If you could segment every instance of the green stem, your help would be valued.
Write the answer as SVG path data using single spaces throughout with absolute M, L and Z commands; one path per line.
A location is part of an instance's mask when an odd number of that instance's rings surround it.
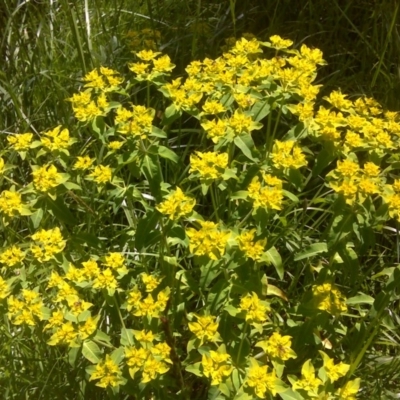
M 214 184 L 212 184 L 210 188 L 211 197 L 214 210 L 214 213 L 216 217 L 217 221 L 218 223 L 220 219 L 219 218 L 217 204 L 216 200 Z
M 242 335 L 240 344 L 236 363 L 239 364 L 240 359 L 243 346 L 247 331 L 248 326 L 248 322 L 246 320 L 242 333 Z

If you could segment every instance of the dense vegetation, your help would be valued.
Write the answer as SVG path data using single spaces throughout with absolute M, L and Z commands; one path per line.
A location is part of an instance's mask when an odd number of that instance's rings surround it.
M 398 223 L 400 216 L 399 150 L 400 146 L 400 56 L 399 3 L 388 1 L 158 1 L 1 1 L 0 130 L 0 314 L 0 386 L 4 399 L 100 399 L 243 399 L 264 398 L 301 399 L 392 399 L 399 391 L 399 270 Z

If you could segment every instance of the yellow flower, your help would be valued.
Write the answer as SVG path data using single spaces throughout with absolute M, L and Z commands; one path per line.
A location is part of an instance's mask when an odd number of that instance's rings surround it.
M 121 253 L 115 252 L 109 252 L 105 257 L 104 265 L 116 271 L 121 274 L 126 274 L 128 270 L 127 269 L 125 265 L 126 260 L 125 259 Z
M 260 260 L 265 248 L 267 240 L 265 239 L 254 242 L 254 238 L 256 230 L 254 229 L 249 231 L 243 232 L 238 238 L 239 246 L 240 250 L 244 252 L 247 257 L 252 259 L 256 261 Z
M 157 378 L 159 374 L 160 375 L 166 373 L 169 369 L 169 368 L 164 362 L 157 360 L 152 356 L 151 356 L 149 357 L 148 357 L 143 366 L 143 370 L 141 383 L 146 383 Z
M 339 109 L 342 109 L 347 110 L 352 107 L 352 103 L 351 101 L 346 99 L 347 95 L 343 95 L 340 90 L 336 91 L 332 91 L 329 96 L 330 97 L 324 97 L 324 99 L 328 101 L 331 105 Z
M 272 161 L 275 167 L 280 168 L 300 168 L 303 166 L 307 165 L 305 156 L 297 145 L 295 140 L 291 140 L 283 142 L 276 140 L 274 146 L 272 153 L 271 152 Z
M 256 175 L 253 179 L 247 189 L 248 191 L 249 198 L 253 200 L 254 208 L 256 209 L 260 207 L 268 209 L 281 210 L 283 201 L 282 181 L 279 180 L 280 184 L 276 184 L 272 181 L 266 181 L 268 186 L 262 187 L 258 177 Z
M 66 242 L 62 237 L 60 229 L 57 226 L 56 228 L 47 230 L 42 229 L 34 234 L 31 238 L 37 243 L 31 246 L 31 250 L 34 256 L 37 260 L 41 262 L 50 260 L 52 256 L 60 252 L 65 248 Z
M 64 314 L 62 310 L 57 310 L 52 312 L 52 316 L 49 318 L 48 323 L 44 326 L 43 330 L 51 329 L 54 328 L 59 327 L 62 325 L 63 325 L 64 318 Z
M 302 379 L 296 381 L 292 386 L 293 390 L 302 389 L 315 395 L 318 391 L 318 386 L 322 385 L 322 381 L 315 376 L 315 370 L 312 364 L 311 365 L 311 360 L 308 360 L 303 364 L 301 373 L 302 375 Z
M 226 153 L 219 154 L 214 152 L 196 152 L 196 154 L 190 156 L 190 168 L 189 172 L 198 172 L 201 178 L 205 180 L 209 180 L 221 178 L 224 172 L 224 171 L 228 166 L 228 154 Z
M 155 52 L 151 50 L 143 50 L 139 52 L 136 52 L 135 55 L 139 58 L 144 61 L 149 61 L 154 60 L 157 56 L 161 54 L 160 52 Z
M 268 370 L 268 366 L 263 366 L 253 365 L 248 372 L 246 381 L 246 385 L 254 389 L 256 396 L 263 399 L 266 398 L 266 394 L 270 393 L 274 396 L 278 393 L 277 386 L 280 382 L 276 375 L 275 371 L 273 369 L 269 374 Z
M 335 393 L 338 395 L 339 400 L 356 400 L 356 396 L 359 390 L 360 382 L 360 378 L 356 378 L 356 379 L 349 381 L 340 389 Z
M 157 288 L 160 283 L 162 279 L 150 274 L 142 273 L 141 276 L 142 282 L 145 284 L 146 288 L 146 292 L 151 292 Z
M 20 213 L 22 208 L 22 205 L 21 194 L 17 192 L 13 192 L 6 190 L 0 193 L 0 211 L 7 215 L 11 217 L 16 215 Z
M 345 376 L 349 370 L 350 369 L 350 365 L 340 362 L 336 365 L 334 364 L 334 360 L 330 358 L 327 354 L 322 351 L 319 351 L 323 359 L 323 367 L 325 371 L 327 376 L 330 380 L 332 383 L 336 381 L 341 377 Z
M 0 157 L 0 175 L 4 172 L 5 164 L 3 158 Z
M 110 167 L 106 166 L 100 165 L 95 167 L 93 172 L 89 174 L 89 177 L 92 177 L 95 182 L 99 184 L 104 184 L 111 181 L 112 175 L 112 171 Z
M 214 342 L 220 336 L 217 332 L 218 326 L 218 322 L 216 322 L 216 317 L 209 315 L 202 316 L 194 314 L 197 318 L 197 322 L 189 322 L 188 325 L 190 331 L 194 333 L 197 338 L 201 340 L 201 342 L 209 340 Z
M 32 133 L 22 133 L 24 134 L 20 134 L 10 135 L 7 138 L 7 139 L 11 146 L 11 147 L 17 151 L 25 151 L 29 149 L 32 141 L 33 135 Z
M 211 385 L 213 386 L 218 385 L 232 373 L 233 369 L 230 363 L 231 356 L 226 353 L 222 353 L 210 350 L 210 356 L 203 354 L 201 364 L 203 368 L 203 373 L 205 377 L 211 378 Z
M 57 168 L 53 165 L 49 165 L 51 166 L 46 166 L 40 167 L 36 169 L 32 172 L 33 178 L 33 182 L 36 189 L 42 192 L 46 192 L 53 188 L 57 186 L 61 183 L 62 179 L 61 175 L 58 173 Z
M 118 283 L 116 279 L 113 274 L 112 269 L 108 268 L 103 271 L 100 272 L 97 276 L 93 283 L 93 288 L 98 289 L 110 289 L 112 290 L 117 288 L 118 287 Z
M 124 142 L 120 141 L 111 141 L 108 145 L 108 146 L 111 150 L 115 151 L 119 149 L 123 146 Z
M 107 85 L 102 76 L 100 76 L 96 68 L 88 73 L 84 76 L 83 81 L 88 82 L 83 86 L 85 87 L 97 89 L 105 89 Z
M 281 336 L 278 332 L 274 332 L 267 340 L 258 342 L 256 345 L 257 347 L 261 347 L 270 357 L 278 360 L 285 361 L 291 358 L 297 358 L 296 354 L 291 348 L 291 336 Z
M 346 177 L 351 177 L 355 175 L 359 171 L 359 167 L 358 163 L 348 159 L 347 159 L 343 161 L 338 161 L 336 170 L 343 176 Z
M 93 318 L 90 316 L 85 322 L 78 327 L 78 333 L 81 340 L 84 340 L 90 336 L 96 331 L 97 327 L 98 318 Z
M 325 283 L 325 284 L 313 286 L 312 290 L 315 301 L 318 309 L 324 310 L 333 315 L 347 312 L 346 298 L 342 294 L 339 290 L 329 283 Z
M 246 318 L 245 316 L 246 321 L 250 321 L 251 324 L 258 323 L 264 323 L 267 319 L 267 314 L 270 310 L 269 303 L 260 300 L 255 292 L 251 294 L 249 293 L 242 297 L 240 303 L 239 309 L 246 312 Z
M 154 66 L 153 71 L 157 72 L 164 73 L 172 71 L 175 67 L 175 65 L 171 63 L 170 57 L 167 55 L 163 55 L 157 59 L 153 59 L 153 64 Z
M 110 355 L 106 355 L 106 358 L 96 365 L 95 371 L 91 374 L 89 381 L 96 380 L 100 380 L 95 385 L 104 388 L 110 387 L 114 387 L 118 386 L 124 382 L 122 378 L 122 372 L 119 367 L 112 359 Z
M 133 347 L 125 347 L 125 355 L 126 363 L 128 367 L 135 368 L 141 368 L 144 364 L 150 353 L 149 350 L 142 348 L 142 347 L 138 349 Z
M 8 297 L 10 293 L 10 288 L 7 282 L 0 276 L 0 300 L 1 300 Z
M 25 257 L 25 253 L 18 247 L 14 245 L 4 251 L 0 254 L 0 263 L 7 265 L 9 267 L 13 267 L 18 264 L 22 262 Z
M 73 168 L 74 169 L 85 170 L 89 168 L 90 168 L 94 161 L 94 159 L 92 159 L 88 156 L 81 156 L 83 157 L 78 156 Z
M 190 240 L 189 249 L 192 254 L 201 256 L 206 255 L 213 260 L 217 260 L 223 256 L 225 252 L 225 248 L 229 237 L 230 237 L 230 231 L 221 231 L 217 230 L 217 226 L 214 222 L 200 221 L 201 229 L 198 231 L 192 228 L 187 228 L 186 233 Z
M 225 108 L 219 101 L 215 100 L 211 100 L 207 99 L 205 103 L 202 108 L 203 108 L 204 114 L 210 114 L 215 115 L 223 112 L 227 110 Z
M 100 273 L 100 269 L 96 261 L 94 260 L 88 260 L 90 261 L 82 262 L 83 267 L 83 275 L 88 279 L 93 279 L 97 277 Z
M 65 129 L 61 130 L 61 124 L 52 130 L 44 133 L 41 139 L 41 143 L 51 151 L 66 149 L 70 146 L 71 142 L 69 135 L 69 130 Z
M 164 215 L 168 215 L 171 220 L 176 220 L 182 217 L 189 215 L 192 211 L 197 201 L 185 195 L 179 187 L 175 191 L 171 192 L 164 201 L 155 208 Z
M 293 44 L 293 41 L 289 39 L 284 39 L 277 35 L 274 35 L 269 38 L 271 42 L 273 48 L 276 48 L 277 50 L 281 49 L 285 49 L 289 47 Z
M 134 335 L 136 340 L 139 342 L 148 343 L 150 344 L 155 340 L 156 336 L 157 335 L 154 335 L 152 331 L 149 331 L 143 330 L 141 331 L 134 331 Z

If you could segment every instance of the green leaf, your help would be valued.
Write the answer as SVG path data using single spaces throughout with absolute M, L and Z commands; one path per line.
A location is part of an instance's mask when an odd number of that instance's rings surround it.
M 99 363 L 100 359 L 101 359 L 102 353 L 100 349 L 96 343 L 90 340 L 85 340 L 82 346 L 82 354 L 86 359 L 95 364 Z
M 272 247 L 264 253 L 260 259 L 268 264 L 272 264 L 275 268 L 278 275 L 280 279 L 283 279 L 284 275 L 284 270 L 282 262 L 282 259 L 279 253 L 275 247 Z
M 158 145 L 158 154 L 162 157 L 166 159 L 168 159 L 174 162 L 174 163 L 178 163 L 179 159 L 178 155 L 175 152 L 168 148 L 164 146 L 160 145 L 159 147 Z
M 269 100 L 263 101 L 265 102 L 258 101 L 254 104 L 251 110 L 252 114 L 254 115 L 254 119 L 255 121 L 259 121 L 266 117 L 269 113 L 271 107 L 268 101 Z
M 121 333 L 121 344 L 124 346 L 132 346 L 134 343 L 133 334 L 131 329 L 122 328 Z
M 367 304 L 373 304 L 375 300 L 374 298 L 370 296 L 365 294 L 361 294 L 347 299 L 346 301 L 347 305 Z
M 286 391 L 278 394 L 284 400 L 304 400 L 304 399 L 298 392 L 294 392 L 291 388 Z
M 302 252 L 294 257 L 294 260 L 297 261 L 307 258 L 309 258 L 315 255 L 320 253 L 327 252 L 327 244 L 325 243 L 314 243 L 309 246 Z
M 156 155 L 151 154 L 149 155 L 145 155 L 141 166 L 141 171 L 145 176 L 149 184 L 152 195 L 159 201 L 163 200 L 162 199 L 161 190 L 160 188 L 162 180 L 159 168 L 158 167 L 158 160 Z
M 48 197 L 47 200 L 47 204 L 49 208 L 53 213 L 54 216 L 58 219 L 66 224 L 72 225 L 76 225 L 78 224 L 78 220 L 76 218 L 71 212 L 63 200 L 63 198 L 59 197 L 55 200 L 53 200 Z
M 255 157 L 254 157 L 252 153 L 252 149 L 254 148 L 254 143 L 250 135 L 241 135 L 236 137 L 235 137 L 234 141 L 235 145 L 239 148 L 246 157 L 255 162 L 260 161 Z
M 40 224 L 41 221 L 43 217 L 43 209 L 40 208 L 36 210 L 30 217 L 31 220 L 34 228 L 37 229 Z

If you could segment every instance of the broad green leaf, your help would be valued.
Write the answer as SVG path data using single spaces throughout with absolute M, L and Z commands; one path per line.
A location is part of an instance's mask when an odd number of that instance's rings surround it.
M 102 356 L 102 353 L 100 349 L 96 343 L 90 340 L 85 340 L 82 346 L 82 354 L 86 359 L 95 364 L 97 364 L 100 360 Z
M 292 390 L 293 389 L 289 389 L 284 392 L 278 394 L 284 400 L 304 400 L 304 399 L 299 393 Z
M 78 224 L 78 220 L 76 218 L 71 212 L 69 208 L 65 203 L 63 198 L 62 197 L 58 197 L 55 201 L 49 198 L 47 198 L 47 204 L 49 208 L 52 212 L 55 217 L 66 224 L 72 225 L 76 225 Z
M 254 143 L 250 135 L 241 135 L 236 137 L 235 137 L 234 141 L 235 145 L 239 148 L 246 157 L 253 161 L 257 162 L 258 160 L 257 158 L 253 156 L 252 151 L 254 147 Z
M 174 162 L 174 163 L 178 163 L 179 159 L 178 155 L 175 152 L 168 148 L 164 146 L 160 145 L 159 147 L 158 145 L 158 154 L 162 157 L 166 159 L 168 159 Z
M 367 304 L 373 304 L 375 300 L 374 298 L 370 296 L 365 294 L 361 294 L 347 299 L 346 301 L 347 305 Z
M 269 113 L 271 107 L 268 100 L 264 101 L 265 102 L 259 101 L 255 102 L 251 110 L 252 114 L 254 115 L 254 119 L 255 121 L 259 121 L 266 117 Z
M 308 258 L 312 257 L 320 253 L 327 252 L 327 244 L 325 243 L 314 243 L 309 246 L 302 252 L 294 257 L 294 260 L 297 261 Z
M 32 222 L 34 228 L 36 229 L 38 228 L 43 217 L 43 210 L 42 208 L 38 208 L 33 214 L 31 214 L 30 218 Z

